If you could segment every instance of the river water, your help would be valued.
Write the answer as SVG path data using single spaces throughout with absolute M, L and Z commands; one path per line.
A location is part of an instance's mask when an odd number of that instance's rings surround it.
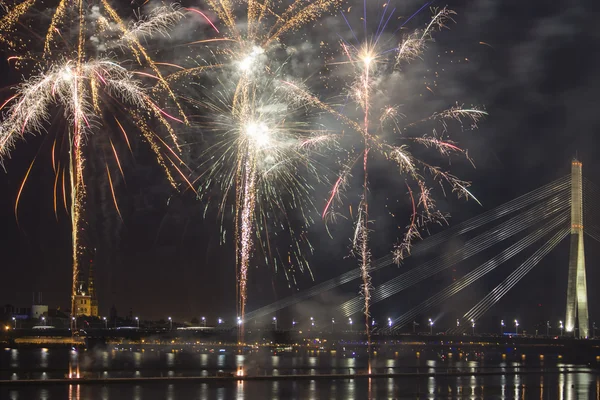
M 490 399 L 600 399 L 600 376 L 596 367 L 565 362 L 558 356 L 509 354 L 455 353 L 450 356 L 433 352 L 404 351 L 399 353 L 389 352 L 373 356 L 372 367 L 374 372 L 385 373 L 414 372 L 436 372 L 439 376 L 418 378 L 332 379 L 198 383 L 179 382 L 173 383 L 166 382 L 131 384 L 109 384 L 10 386 L 0 388 L 0 399 L 58 399 L 139 400 L 162 399 L 174 400 L 203 399 L 433 399 L 441 398 Z M 280 352 L 266 351 L 243 355 L 223 349 L 173 348 L 130 348 L 121 346 L 89 351 L 76 351 L 63 348 L 5 348 L 0 355 L 0 379 L 5 380 L 62 378 L 79 373 L 83 377 L 107 377 L 210 376 L 220 372 L 235 372 L 241 365 L 249 375 L 358 373 L 367 369 L 367 356 L 340 352 Z M 443 376 L 446 371 L 468 373 L 464 376 Z M 499 372 L 493 375 L 469 375 L 468 372 Z M 527 373 L 544 367 L 546 373 Z

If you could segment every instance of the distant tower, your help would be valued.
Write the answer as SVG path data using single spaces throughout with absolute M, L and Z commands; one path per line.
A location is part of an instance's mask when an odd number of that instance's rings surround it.
M 96 295 L 94 283 L 93 264 L 93 260 L 94 259 L 90 260 L 88 276 L 88 287 L 89 295 L 91 299 L 90 310 L 90 316 L 94 317 L 98 317 L 98 301 Z
M 589 331 L 587 291 L 584 246 L 583 203 L 582 163 L 577 160 L 573 160 L 572 164 L 571 181 L 571 233 L 570 254 L 568 274 L 567 300 L 566 311 L 566 331 L 575 335 L 575 326 L 577 321 L 579 329 L 577 335 L 583 338 L 588 337 Z

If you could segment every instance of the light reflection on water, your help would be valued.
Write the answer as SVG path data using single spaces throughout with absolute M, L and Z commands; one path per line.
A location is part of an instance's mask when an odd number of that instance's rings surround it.
M 563 384 L 559 384 L 559 376 L 546 376 L 542 379 L 538 376 L 524 375 L 518 380 L 508 375 L 505 379 L 511 390 L 505 393 L 501 378 L 493 376 L 457 378 L 430 377 L 419 380 L 415 379 L 394 379 L 390 378 L 378 379 L 290 381 L 262 381 L 228 382 L 209 384 L 178 383 L 172 384 L 155 383 L 136 385 L 71 385 L 67 387 L 58 386 L 0 389 L 1 397 L 11 400 L 32 399 L 49 399 L 60 398 L 72 400 L 131 400 L 143 400 L 232 399 L 333 399 L 350 400 L 354 399 L 407 398 L 425 398 L 429 399 L 450 398 L 478 399 L 483 398 L 512 399 L 549 398 L 598 399 L 599 379 L 590 373 L 573 375 L 573 380 L 566 376 Z
M 117 400 L 192 399 L 320 399 L 439 398 L 558 399 L 600 399 L 600 378 L 597 371 L 582 366 L 562 363 L 546 354 L 543 360 L 532 356 L 525 360 L 520 357 L 493 360 L 485 359 L 468 360 L 457 356 L 441 360 L 422 354 L 418 357 L 379 354 L 373 359 L 376 372 L 407 372 L 411 371 L 434 372 L 437 376 L 401 378 L 276 381 L 259 381 L 207 383 L 152 383 L 113 385 L 28 386 L 22 387 L 0 388 L 0 399 L 18 400 L 27 399 Z M 254 365 L 252 374 L 262 375 L 266 373 L 284 375 L 292 373 L 314 375 L 333 373 L 362 373 L 366 366 L 366 357 L 361 357 L 302 354 L 245 354 L 229 353 L 201 354 L 183 351 L 175 353 L 167 351 L 82 351 L 27 349 L 8 349 L 3 352 L 0 362 L 5 369 L 0 369 L 1 379 L 60 378 L 67 374 L 69 364 L 94 377 L 164 376 L 213 376 L 217 370 L 235 371 L 236 367 Z M 524 371 L 529 367 L 539 367 L 543 364 L 545 368 L 560 368 L 571 373 L 553 374 L 514 375 L 515 367 Z M 443 376 L 444 372 L 459 369 L 468 374 L 461 376 Z M 485 370 L 498 371 L 498 375 L 470 375 Z M 26 370 L 29 365 L 35 370 Z

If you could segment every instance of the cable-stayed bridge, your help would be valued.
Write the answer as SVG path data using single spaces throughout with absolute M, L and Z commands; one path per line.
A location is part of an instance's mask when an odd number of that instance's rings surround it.
M 412 322 L 414 318 L 430 309 L 440 305 L 501 265 L 527 249 L 534 252 L 501 282 L 463 315 L 458 325 L 464 329 L 479 319 L 496 304 L 527 274 L 566 237 L 570 237 L 570 252 L 569 263 L 565 267 L 568 276 L 565 313 L 565 329 L 568 334 L 589 337 L 588 303 L 584 243 L 584 234 L 600 242 L 600 213 L 595 206 L 600 198 L 600 189 L 582 176 L 582 164 L 575 159 L 572 163 L 571 174 L 558 179 L 482 214 L 429 237 L 413 246 L 411 256 L 421 255 L 451 240 L 479 229 L 486 229 L 481 233 L 466 240 L 462 246 L 420 264 L 373 288 L 371 300 L 373 305 L 398 294 L 454 266 L 483 252 L 487 254 L 500 243 L 506 242 L 511 244 L 440 291 L 408 310 L 391 322 L 392 329 L 398 329 Z M 360 269 L 356 268 L 337 277 L 318 284 L 306 290 L 247 313 L 246 320 L 259 319 L 360 278 Z M 335 314 L 348 317 L 363 311 L 363 300 L 360 295 L 338 304 Z M 393 264 L 393 255 L 388 255 L 372 262 L 371 273 Z

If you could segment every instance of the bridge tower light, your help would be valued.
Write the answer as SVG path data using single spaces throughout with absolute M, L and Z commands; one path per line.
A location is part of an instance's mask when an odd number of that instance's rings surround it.
M 577 335 L 575 327 L 576 320 L 578 321 L 579 337 L 588 337 L 589 333 L 589 322 L 588 303 L 584 246 L 584 226 L 583 201 L 582 163 L 577 160 L 573 160 L 571 172 L 571 234 L 569 266 L 568 270 L 567 293 L 566 315 L 565 322 L 567 333 Z

